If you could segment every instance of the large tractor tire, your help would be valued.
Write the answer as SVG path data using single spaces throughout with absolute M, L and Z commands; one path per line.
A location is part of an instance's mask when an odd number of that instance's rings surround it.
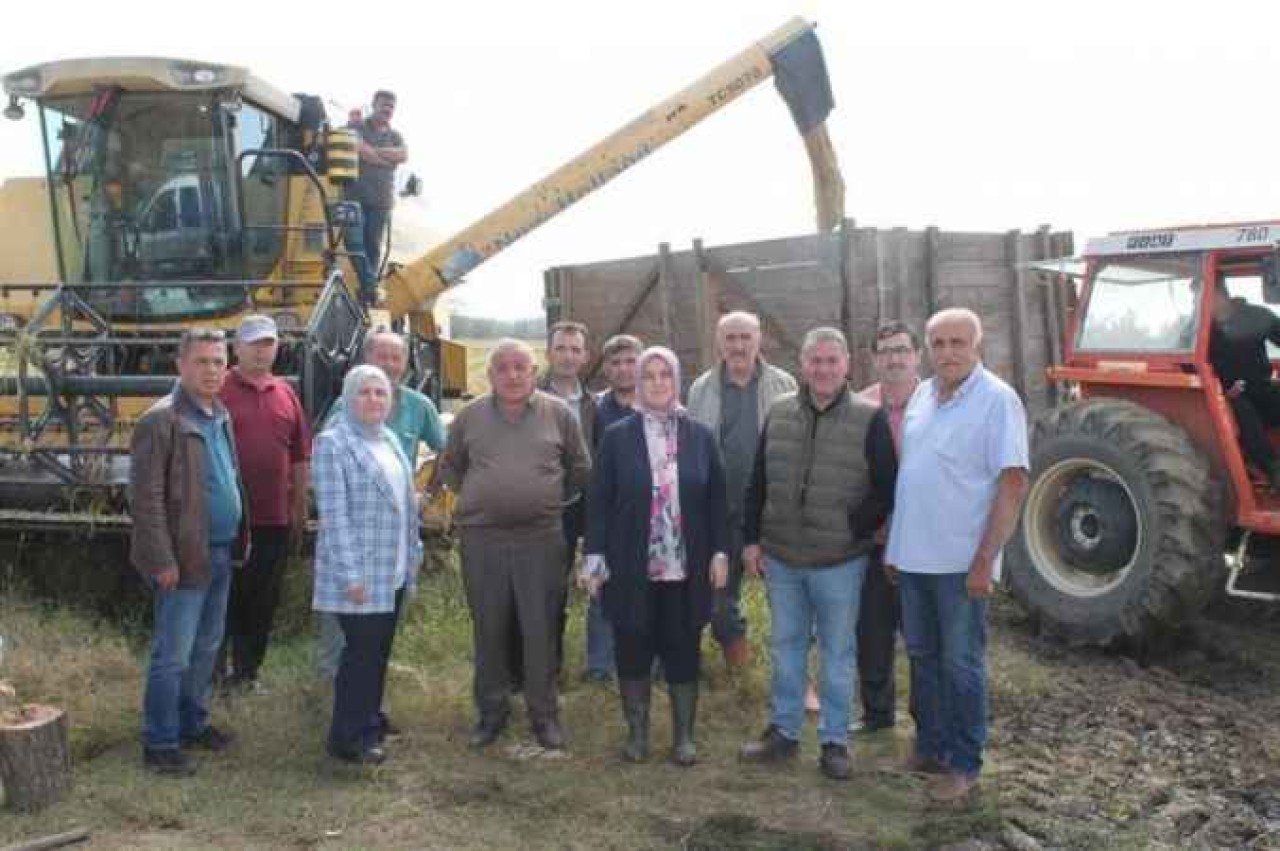
M 1031 484 L 1017 531 L 1007 550 L 1009 584 L 1014 597 L 1051 632 L 1077 644 L 1145 643 L 1155 641 L 1200 612 L 1225 579 L 1223 551 L 1226 528 L 1224 492 L 1206 459 L 1183 430 L 1152 410 L 1121 400 L 1089 399 L 1054 410 L 1037 422 L 1033 430 Z

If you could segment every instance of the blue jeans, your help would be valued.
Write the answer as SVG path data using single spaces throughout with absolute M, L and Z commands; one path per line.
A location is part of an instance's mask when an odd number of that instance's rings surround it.
M 210 549 L 209 563 L 210 581 L 204 588 L 180 588 L 154 592 L 154 632 L 144 698 L 144 745 L 149 749 L 177 749 L 182 738 L 197 735 L 207 727 L 212 675 L 223 635 L 231 575 L 230 546 L 215 546 Z
M 916 754 L 948 764 L 955 771 L 975 778 L 982 767 L 982 751 L 987 738 L 986 601 L 970 599 L 966 590 L 966 572 L 936 575 L 902 572 L 898 573 L 906 647 L 911 661 L 911 690 L 917 725 Z
M 589 600 L 586 612 L 586 671 L 591 674 L 612 676 L 614 672 L 614 638 L 612 625 L 604 613 L 600 596 L 598 595 Z
M 368 260 L 372 276 L 376 279 L 381 267 L 383 243 L 385 232 L 390 215 L 390 209 L 365 206 L 363 210 L 363 232 L 364 250 Z
M 771 722 L 784 737 L 798 741 L 805 715 L 804 703 L 810 637 L 816 632 L 819 648 L 819 687 L 820 707 L 818 735 L 820 743 L 847 744 L 850 710 L 855 691 L 856 645 L 856 624 L 867 561 L 865 557 L 825 568 L 793 568 L 766 556 L 765 573 L 772 624 L 771 646 L 773 669 L 771 700 Z
M 343 239 L 357 276 L 361 292 L 368 300 L 376 292 L 377 276 L 368 256 L 365 241 L 363 212 L 361 223 L 344 228 Z

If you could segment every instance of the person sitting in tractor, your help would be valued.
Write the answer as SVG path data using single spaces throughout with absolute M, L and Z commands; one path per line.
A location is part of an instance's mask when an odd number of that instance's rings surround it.
M 1272 366 L 1267 353 L 1267 341 L 1280 345 L 1280 318 L 1263 306 L 1251 304 L 1242 298 L 1232 298 L 1225 286 L 1219 286 L 1214 294 L 1210 332 L 1209 359 L 1236 416 L 1241 447 L 1248 462 L 1266 474 L 1273 489 L 1280 492 L 1280 463 L 1266 433 L 1267 426 L 1280 426 L 1280 389 L 1272 382 Z

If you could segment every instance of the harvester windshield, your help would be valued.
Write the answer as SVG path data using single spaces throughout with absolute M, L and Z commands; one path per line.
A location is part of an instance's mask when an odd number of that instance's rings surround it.
M 270 117 L 247 106 L 231 111 L 224 109 L 212 92 L 130 92 L 108 87 L 90 95 L 45 98 L 41 102 L 46 159 L 54 211 L 57 250 L 64 281 L 103 286 L 89 291 L 94 304 L 108 313 L 175 319 L 222 313 L 245 301 L 243 289 L 216 284 L 243 279 L 247 252 L 268 255 L 272 264 L 279 252 L 280 234 L 276 228 L 261 229 L 250 247 L 242 244 L 235 173 L 238 169 L 269 168 L 272 161 L 235 163 L 233 152 L 238 147 L 267 148 L 272 130 Z M 284 182 L 266 173 L 254 175 L 247 200 L 277 224 L 283 205 Z M 136 281 L 202 281 L 207 285 L 154 288 L 129 287 Z

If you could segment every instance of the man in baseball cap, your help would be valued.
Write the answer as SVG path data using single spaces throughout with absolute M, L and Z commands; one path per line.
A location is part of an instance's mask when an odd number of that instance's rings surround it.
M 236 342 L 240 344 L 252 344 L 264 340 L 278 341 L 279 336 L 277 326 L 273 318 L 265 315 L 256 314 L 245 317 L 240 324 L 236 337 Z M 239 356 L 239 346 L 237 346 L 237 356 Z M 272 364 L 267 364 L 268 371 Z
M 259 669 L 264 660 L 291 540 L 300 539 L 307 515 L 307 489 L 311 435 L 305 412 L 290 384 L 272 374 L 280 339 L 275 321 L 268 315 L 249 315 L 242 320 L 233 345 L 237 363 L 229 373 L 220 397 L 231 414 L 237 453 L 247 495 L 253 545 L 247 563 L 233 575 L 225 635 L 232 668 L 227 683 L 240 686 L 251 693 L 263 690 L 259 683 Z

